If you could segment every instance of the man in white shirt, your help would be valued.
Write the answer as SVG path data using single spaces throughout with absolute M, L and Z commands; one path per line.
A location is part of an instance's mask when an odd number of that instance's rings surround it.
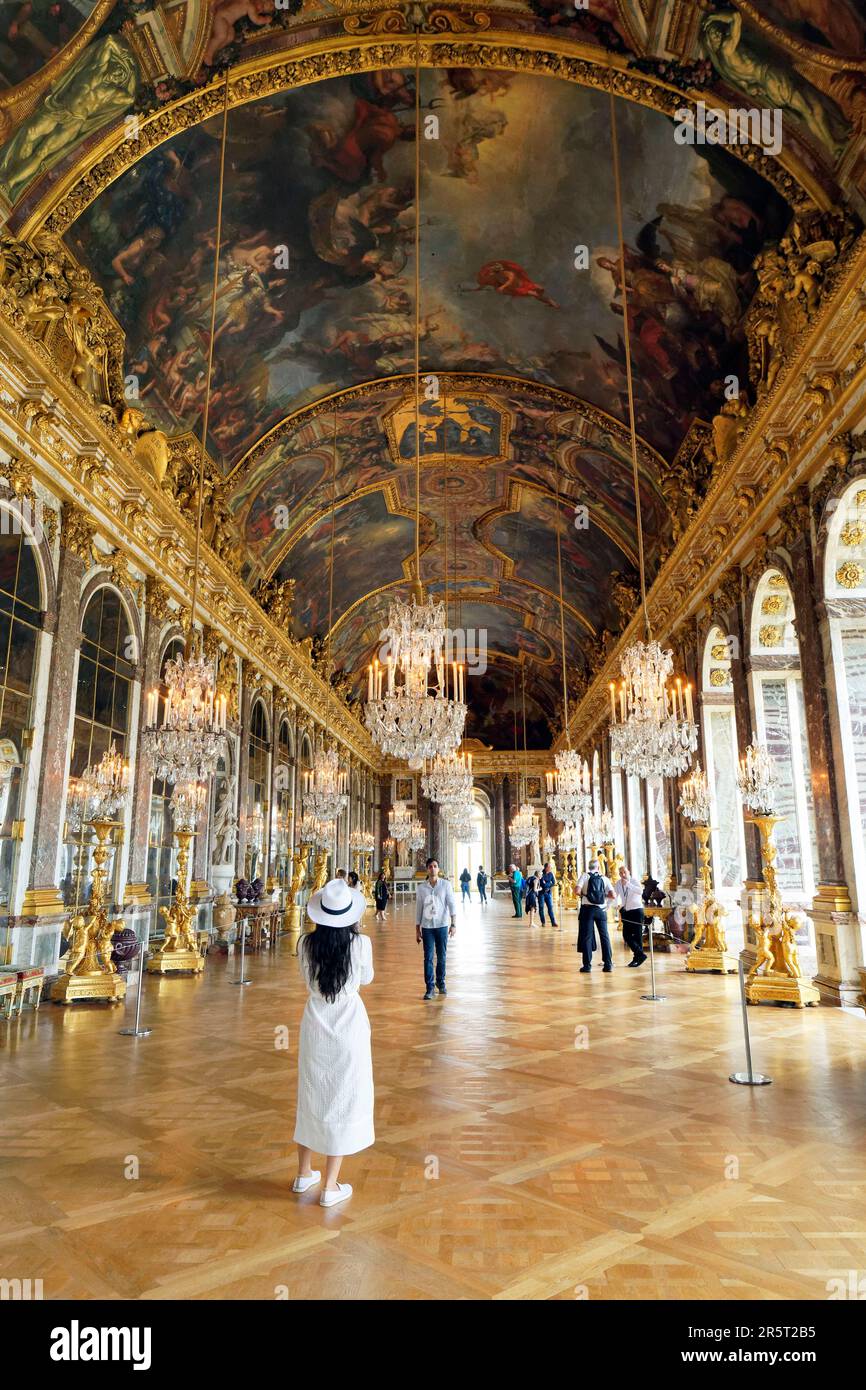
M 439 876 L 439 866 L 434 857 L 426 860 L 427 878 L 418 885 L 416 896 L 416 941 L 424 946 L 425 1001 L 434 998 L 434 948 L 436 959 L 435 982 L 441 997 L 447 994 L 445 981 L 447 942 L 449 936 L 453 937 L 456 930 L 456 903 L 450 883 Z
M 643 897 L 642 884 L 632 877 L 625 866 L 621 864 L 615 890 L 619 902 L 623 936 L 626 945 L 632 950 L 633 958 L 629 963 L 629 967 L 638 967 L 644 963 L 647 958 L 642 946 L 644 922 Z
M 613 887 L 608 877 L 601 874 L 598 859 L 590 859 L 586 873 L 582 875 L 577 885 L 577 890 L 580 895 L 579 925 L 577 947 L 581 953 L 583 961 L 580 973 L 591 972 L 596 928 L 600 937 L 603 960 L 603 973 L 610 973 L 613 967 L 611 947 L 607 923 L 606 902 L 615 898 Z

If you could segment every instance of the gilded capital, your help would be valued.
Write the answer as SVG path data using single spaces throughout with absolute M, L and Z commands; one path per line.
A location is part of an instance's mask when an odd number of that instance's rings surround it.
M 61 546 L 83 561 L 90 562 L 93 558 L 93 546 L 96 529 L 83 509 L 75 503 L 65 501 L 62 506 L 61 529 Z
M 171 610 L 169 604 L 170 592 L 167 586 L 160 580 L 148 574 L 145 581 L 145 605 L 147 614 L 157 621 L 162 622 L 167 619 Z

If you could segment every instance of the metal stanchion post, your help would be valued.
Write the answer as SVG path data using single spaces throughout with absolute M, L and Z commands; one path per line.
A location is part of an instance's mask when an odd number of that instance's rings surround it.
M 741 994 L 741 1002 L 747 1066 L 748 1072 L 733 1072 L 728 1079 L 735 1084 L 760 1086 L 771 1084 L 772 1078 L 760 1073 L 754 1073 L 751 1052 L 744 970 L 742 956 L 739 957 L 739 978 Z
M 248 986 L 253 982 L 249 979 L 245 978 L 245 952 L 246 930 L 246 918 L 240 918 L 241 944 L 240 978 L 230 982 L 234 985 L 241 986 Z
M 650 914 L 648 931 L 651 972 L 651 993 L 641 995 L 641 999 L 657 1002 L 666 1002 L 666 996 L 660 996 L 656 992 L 653 939 L 653 918 Z
M 151 1028 L 140 1028 L 143 982 L 147 953 L 147 943 L 143 940 L 139 954 L 139 965 L 135 1015 L 135 1022 L 133 1027 L 120 1028 L 119 1033 L 126 1036 L 143 1037 L 150 1036 Z

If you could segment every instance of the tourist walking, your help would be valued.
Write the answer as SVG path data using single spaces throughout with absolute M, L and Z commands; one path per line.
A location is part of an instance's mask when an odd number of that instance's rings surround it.
M 374 886 L 375 916 L 376 921 L 385 921 L 385 911 L 390 897 L 388 884 L 383 868 L 380 869 Z
M 440 995 L 446 995 L 446 958 L 448 938 L 454 936 L 456 929 L 456 903 L 451 884 L 439 876 L 439 863 L 434 857 L 426 860 L 427 878 L 418 885 L 416 896 L 416 939 L 424 948 L 425 1001 L 434 998 L 434 950 L 435 954 L 435 984 Z
M 536 926 L 535 917 L 538 906 L 538 877 L 536 871 L 531 870 L 525 882 L 524 895 L 524 905 L 526 910 L 528 927 L 532 928 Z
M 519 919 L 523 918 L 523 876 L 518 866 L 512 863 L 509 867 L 509 882 L 514 910 L 513 916 Z
M 626 945 L 631 949 L 633 958 L 629 963 L 629 967 L 639 967 L 648 958 L 643 950 L 644 911 L 643 909 L 643 885 L 631 876 L 626 866 L 621 864 L 615 890 L 620 906 L 620 913 L 623 937 Z
M 322 1206 L 331 1206 L 351 1198 L 352 1185 L 338 1182 L 342 1159 L 374 1144 L 374 1092 L 369 1020 L 358 990 L 373 980 L 372 942 L 357 929 L 365 907 L 363 894 L 350 888 L 345 880 L 333 879 L 311 897 L 306 912 L 317 928 L 302 938 L 298 954 L 299 967 L 309 993 L 301 1023 L 298 1051 L 298 1091 L 294 1139 L 298 1152 L 298 1172 L 292 1190 L 300 1194 L 319 1184 L 322 1172 L 311 1167 L 313 1154 L 325 1155 L 325 1176 L 319 1200 Z
M 488 876 L 484 870 L 483 866 L 479 865 L 478 872 L 476 877 L 476 881 L 481 903 L 486 905 L 487 901 L 487 890 Z
M 467 867 L 464 868 L 459 877 L 459 881 L 461 885 L 461 903 L 467 899 L 471 902 L 471 891 L 470 887 L 471 881 L 471 875 Z
M 556 878 L 553 872 L 551 862 L 546 861 L 539 879 L 538 890 L 538 901 L 541 926 L 545 926 L 545 907 L 552 927 L 558 926 L 554 913 L 552 896 L 556 883 Z
M 587 871 L 581 877 L 576 888 L 580 896 L 579 922 L 577 948 L 581 953 L 583 962 L 580 973 L 591 972 L 596 929 L 600 938 L 604 973 L 610 973 L 613 967 L 611 945 L 608 930 L 606 904 L 616 896 L 609 878 L 601 873 L 598 859 L 593 858 L 589 862 Z

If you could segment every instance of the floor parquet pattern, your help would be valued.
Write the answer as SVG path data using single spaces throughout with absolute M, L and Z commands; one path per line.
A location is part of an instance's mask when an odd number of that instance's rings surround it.
M 44 1007 L 0 1028 L 3 1125 L 0 1135 L 0 1277 L 42 1278 L 46 1299 L 117 1299 L 825 1299 L 828 1281 L 864 1268 L 866 1245 L 866 1018 L 855 1011 L 750 1009 L 755 1063 L 775 1080 L 760 1091 L 731 1086 L 727 1074 L 744 1066 L 737 980 L 685 974 L 681 956 L 659 960 L 660 1003 L 645 1002 L 649 971 L 628 970 L 620 947 L 613 974 L 578 975 L 575 914 L 559 933 L 514 923 L 502 905 L 462 907 L 458 936 L 449 949 L 448 997 L 424 1003 L 420 954 L 408 909 L 391 913 L 385 926 L 370 922 L 376 977 L 364 995 L 373 1028 L 377 1144 L 343 1165 L 356 1193 L 348 1205 L 322 1211 L 314 1193 L 292 1196 L 295 1050 L 304 992 L 288 949 L 247 960 L 252 987 L 235 989 L 236 961 L 212 955 L 200 979 L 146 979 L 143 1011 L 152 1036 L 137 1040 L 118 1036 L 124 1012 L 99 1006 Z

